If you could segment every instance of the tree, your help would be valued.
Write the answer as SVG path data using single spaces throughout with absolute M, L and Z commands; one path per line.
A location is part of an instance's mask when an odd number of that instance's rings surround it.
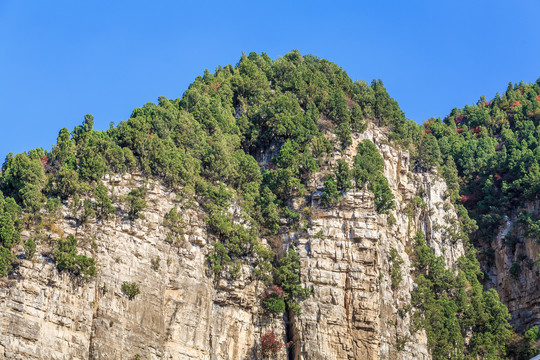
M 302 311 L 296 301 L 297 298 L 304 299 L 309 295 L 309 291 L 301 286 L 300 275 L 300 259 L 298 254 L 293 249 L 289 248 L 285 256 L 279 260 L 279 266 L 276 271 L 276 278 L 277 282 L 284 292 L 285 292 L 284 297 L 286 303 L 291 310 L 298 314 Z
M 30 238 L 25 242 L 24 247 L 25 259 L 30 260 L 32 259 L 35 254 L 36 250 L 36 244 L 33 239 Z
M 96 147 L 90 145 L 84 144 L 77 154 L 79 176 L 81 180 L 89 182 L 96 181 L 100 180 L 104 175 L 107 167 L 101 155 Z
M 75 194 L 78 190 L 80 186 L 79 183 L 79 177 L 76 171 L 63 166 L 62 166 L 58 172 L 56 179 L 55 185 L 56 193 L 62 200 L 66 200 Z
M 140 290 L 139 286 L 136 282 L 132 282 L 124 281 L 122 284 L 121 291 L 127 296 L 129 300 L 133 300 L 140 292 Z
M 57 140 L 57 144 L 54 150 L 54 158 L 58 163 L 63 164 L 67 160 L 69 156 L 73 154 L 75 149 L 73 143 L 72 143 L 70 134 L 67 128 L 62 128 L 59 133 Z
M 333 176 L 330 176 L 324 183 L 324 188 L 321 201 L 323 206 L 329 208 L 337 205 L 339 197 L 339 192 L 335 181 Z
M 14 157 L 7 157 L 6 161 L 3 166 L 2 182 L 2 186 L 5 193 L 11 194 L 16 201 L 23 205 L 24 208 L 36 213 L 43 205 L 45 199 L 41 191 L 42 184 L 44 177 L 43 167 L 39 159 L 31 159 L 25 154 L 18 154 Z
M 350 126 L 348 123 L 342 123 L 337 126 L 336 134 L 340 144 L 341 150 L 344 151 L 352 144 L 352 140 Z
M 334 169 L 334 173 L 336 177 L 336 181 L 337 187 L 339 191 L 346 191 L 351 188 L 350 175 L 350 171 L 349 166 L 346 161 L 342 159 L 338 159 L 336 167 Z
M 85 132 L 89 132 L 93 130 L 94 120 L 94 116 L 90 114 L 86 114 L 84 117 L 83 125 L 83 129 Z
M 383 175 L 379 174 L 370 185 L 370 189 L 374 195 L 374 201 L 377 212 L 384 214 L 388 212 L 388 210 L 395 208 L 394 197 L 389 187 L 387 179 Z
M 20 232 L 16 229 L 15 224 L 12 218 L 9 213 L 5 212 L 0 216 L 0 239 L 1 245 L 5 248 L 10 249 L 14 246 L 18 244 L 20 240 Z
M 96 202 L 96 206 L 98 218 L 107 219 L 109 215 L 115 213 L 116 209 L 111 203 L 111 201 L 108 195 L 108 190 L 102 182 L 99 182 L 94 192 L 94 198 Z
M 271 233 L 276 234 L 279 229 L 279 217 L 277 209 L 277 205 L 275 204 L 276 196 L 272 192 L 267 186 L 263 186 L 260 192 L 260 196 L 258 202 L 258 206 L 259 212 L 261 216 L 261 222 L 269 229 Z
M 12 270 L 12 266 L 13 256 L 10 250 L 2 246 L 0 246 L 0 277 L 2 277 L 8 274 Z
M 146 208 L 147 204 L 144 198 L 146 195 L 146 189 L 144 185 L 136 189 L 132 189 L 128 194 L 126 198 L 126 203 L 128 207 L 128 219 L 132 221 L 137 219 L 144 218 L 140 212 Z
M 425 134 L 422 139 L 421 143 L 418 147 L 417 152 L 417 156 L 415 160 L 415 165 L 420 169 L 426 170 L 428 171 L 432 168 L 439 165 L 441 162 L 441 156 L 439 146 L 436 138 L 431 134 Z
M 77 253 L 76 244 L 77 246 L 77 239 L 71 234 L 69 234 L 66 239 L 59 239 L 55 250 L 54 251 L 54 255 L 58 271 L 67 271 L 76 276 L 81 276 L 83 279 L 95 276 L 97 272 L 94 259 L 85 256 Z
M 354 158 L 353 173 L 357 189 L 361 189 L 368 181 L 373 179 L 378 174 L 382 174 L 384 167 L 384 161 L 375 145 L 369 140 L 364 140 L 357 145 L 357 153 Z

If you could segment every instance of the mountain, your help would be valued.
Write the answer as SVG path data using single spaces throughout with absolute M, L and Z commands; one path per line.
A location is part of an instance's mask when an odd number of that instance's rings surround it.
M 522 320 L 524 311 L 534 312 L 534 274 L 515 269 L 506 274 L 487 260 L 486 232 L 500 231 L 508 235 L 517 223 L 535 231 L 533 166 L 515 174 L 514 149 L 534 151 L 530 126 L 516 111 L 535 117 L 537 106 L 525 102 L 538 86 L 524 85 L 499 101 L 454 111 L 445 120 L 433 119 L 421 126 L 405 118 L 396 101 L 389 96 L 381 81 L 353 82 L 341 68 L 328 61 L 294 51 L 274 61 L 265 54 L 243 55 L 237 65 L 221 67 L 196 78 L 180 99 L 161 98 L 134 110 L 129 119 L 105 131 L 94 131 L 92 114 L 72 131 L 62 129 L 52 150 L 35 149 L 5 158 L 0 179 L 0 271 L 4 285 L 0 291 L 0 357 L 12 359 L 238 359 L 261 358 L 369 359 L 524 358 L 533 354 L 538 331 L 535 320 Z M 484 142 L 493 148 L 490 160 L 499 156 L 497 136 L 503 133 L 504 163 L 521 186 L 491 184 L 497 190 L 489 191 L 484 178 L 495 160 L 480 162 Z M 484 112 L 511 101 L 505 122 L 488 129 Z M 516 213 L 519 200 L 503 200 L 506 193 L 532 201 L 528 216 Z M 531 299 L 515 307 L 520 275 Z M 515 249 L 531 237 L 516 229 Z M 495 258 L 506 262 L 510 249 L 495 251 Z M 513 139 L 505 129 L 520 129 Z M 476 188 L 493 197 L 485 200 Z

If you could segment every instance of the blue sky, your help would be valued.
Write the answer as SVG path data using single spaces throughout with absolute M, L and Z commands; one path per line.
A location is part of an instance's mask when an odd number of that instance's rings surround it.
M 206 68 L 212 71 L 219 65 L 235 64 L 243 52 L 267 52 L 273 59 L 293 49 L 325 58 L 342 66 L 353 80 L 382 79 L 391 96 L 397 100 L 408 118 L 421 122 L 432 116 L 443 116 L 453 108 L 476 102 L 481 94 L 491 98 L 497 91 L 504 92 L 509 81 L 534 82 L 540 75 L 540 51 L 538 29 L 540 3 L 536 0 L 497 1 L 321 1 L 297 2 L 289 1 L 245 2 L 113 1 L 22 1 L 0 0 L 0 134 L 0 163 L 8 152 L 18 153 L 38 146 L 50 149 L 62 127 L 72 130 L 89 113 L 95 115 L 96 129 L 106 129 L 111 121 L 118 122 L 128 118 L 133 108 L 157 101 L 157 96 L 180 97 L 191 81 Z

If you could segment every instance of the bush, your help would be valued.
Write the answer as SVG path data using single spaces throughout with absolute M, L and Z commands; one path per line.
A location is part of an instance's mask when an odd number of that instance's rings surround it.
M 121 291 L 127 296 L 129 300 L 133 300 L 140 292 L 139 286 L 136 282 L 132 282 L 124 281 L 121 288 Z
M 98 216 L 102 219 L 107 219 L 111 213 L 112 214 L 116 212 L 116 208 L 112 204 L 110 199 L 108 195 L 108 190 L 102 182 L 99 182 L 94 192 L 94 198 L 96 202 L 96 207 Z
M 58 240 L 54 255 L 56 261 L 57 269 L 60 271 L 67 271 L 76 276 L 80 276 L 83 278 L 90 278 L 96 275 L 97 272 L 94 259 L 78 254 L 76 249 L 77 239 L 71 234 L 64 240 L 62 239 Z
M 146 208 L 147 204 L 144 198 L 146 195 L 146 189 L 143 185 L 142 187 L 135 189 L 131 190 L 128 194 L 126 198 L 126 203 L 128 207 L 128 219 L 132 221 L 136 219 L 144 218 L 140 212 Z
M 265 290 L 265 291 L 262 295 L 262 305 L 265 310 L 266 311 L 272 314 L 281 314 L 285 312 L 286 308 L 284 297 L 285 295 L 284 291 L 278 286 L 274 285 Z
M 514 279 L 517 280 L 519 279 L 519 276 L 521 272 L 521 267 L 519 263 L 517 262 L 513 262 L 509 270 L 509 272 Z
M 0 276 L 4 276 L 8 274 L 12 269 L 12 264 L 13 256 L 10 250 L 2 246 L 0 246 Z
M 357 153 L 354 158 L 354 166 L 352 172 L 356 184 L 356 188 L 360 189 L 368 182 L 368 189 L 374 193 L 374 201 L 377 212 L 384 214 L 395 207 L 394 201 L 394 197 L 389 187 L 388 182 L 383 173 L 384 169 L 384 161 L 377 148 L 370 140 L 365 140 L 357 145 Z
M 160 267 L 160 260 L 161 260 L 159 256 L 157 256 L 153 259 L 151 259 L 151 267 L 154 271 L 158 271 Z
M 392 288 L 396 290 L 399 286 L 403 278 L 401 269 L 401 265 L 405 262 L 403 260 L 395 248 L 391 248 L 390 253 L 390 261 L 392 265 L 391 274 Z
M 277 340 L 274 332 L 272 330 L 261 336 L 261 346 L 262 354 L 265 358 L 277 355 L 280 351 L 283 345 L 281 341 Z
M 309 290 L 301 286 L 300 271 L 300 259 L 298 254 L 292 249 L 288 249 L 286 256 L 279 260 L 279 266 L 276 271 L 276 278 L 278 283 L 285 292 L 284 299 L 289 309 L 297 314 L 301 314 L 301 309 L 296 299 L 305 299 L 310 294 Z
M 186 227 L 186 223 L 183 219 L 182 214 L 178 211 L 176 207 L 173 207 L 165 217 L 163 225 L 169 227 L 170 231 L 167 235 L 167 242 L 173 243 L 180 239 L 184 232 L 184 228 Z
M 35 254 L 36 250 L 36 244 L 33 239 L 28 239 L 25 243 L 24 245 L 25 259 L 30 260 L 32 259 Z
M 330 176 L 324 183 L 324 190 L 323 190 L 321 202 L 324 207 L 329 208 L 337 205 L 339 197 L 338 187 L 333 176 Z

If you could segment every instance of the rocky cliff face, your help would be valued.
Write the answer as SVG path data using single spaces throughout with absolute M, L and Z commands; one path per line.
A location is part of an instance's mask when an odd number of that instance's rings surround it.
M 378 147 L 385 160 L 385 175 L 396 198 L 395 223 L 389 222 L 389 216 L 376 214 L 371 194 L 366 192 L 348 192 L 337 209 L 327 210 L 319 208 L 314 199 L 312 220 L 308 234 L 299 237 L 294 242 L 303 260 L 303 280 L 309 286 L 313 286 L 314 296 L 302 302 L 303 313 L 294 320 L 295 339 L 294 358 L 319 359 L 430 359 L 424 332 L 410 333 L 411 314 L 408 310 L 413 283 L 411 276 L 411 260 L 412 238 L 418 229 L 425 231 L 437 255 L 444 255 L 448 264 L 454 263 L 463 253 L 463 244 L 448 244 L 442 227 L 450 225 L 445 222 L 445 215 L 456 216 L 451 212 L 444 212 L 446 184 L 434 175 L 409 173 L 409 155 L 400 152 L 389 146 L 386 137 L 372 128 L 356 137 L 353 145 L 342 157 L 351 162 L 356 144 L 361 140 L 367 138 L 373 141 Z M 390 259 L 391 249 L 396 249 L 403 262 L 401 269 L 404 279 L 393 289 L 391 281 L 392 265 Z M 411 203 L 412 198 L 422 192 L 427 208 L 408 216 L 406 209 Z
M 488 244 L 484 244 L 485 248 L 490 248 L 493 255 L 486 267 L 488 286 L 496 289 L 500 296 L 501 300 L 507 307 L 512 316 L 512 325 L 519 331 L 525 331 L 538 324 L 540 320 L 540 288 L 538 284 L 538 267 L 537 262 L 540 251 L 540 243 L 535 239 L 526 236 L 518 221 L 519 211 L 515 211 L 510 217 L 506 217 L 504 223 L 496 234 L 495 240 Z M 529 202 L 523 206 L 530 214 L 540 215 L 540 202 Z M 510 244 L 512 238 L 517 240 L 514 244 Z M 512 266 L 517 267 L 513 275 Z
M 444 227 L 452 225 L 445 220 L 456 216 L 453 208 L 444 197 L 446 186 L 440 178 L 429 173 L 417 174 L 409 172 L 408 155 L 391 147 L 383 134 L 370 127 L 363 135 L 356 135 L 354 144 L 343 155 L 336 153 L 333 162 L 340 156 L 351 162 L 357 142 L 368 137 L 378 146 L 385 160 L 385 172 L 396 199 L 395 221 L 375 212 L 371 193 L 363 191 L 347 193 L 336 209 L 319 208 L 316 193 L 306 201 L 312 205 L 311 217 L 307 230 L 286 232 L 283 236 L 284 246 L 293 246 L 301 256 L 303 284 L 313 290 L 313 295 L 301 303 L 302 315 L 269 318 L 261 314 L 260 295 L 264 290 L 264 283 L 252 279 L 249 265 L 244 265 L 240 278 L 215 280 L 208 272 L 206 257 L 213 241 L 203 221 L 204 215 L 197 204 L 183 201 L 182 196 L 168 190 L 158 182 L 150 182 L 144 219 L 131 223 L 118 217 L 77 228 L 66 207 L 57 222 L 45 226 L 46 239 L 39 246 L 37 259 L 32 262 L 22 259 L 16 273 L 4 282 L 0 290 L 0 359 L 132 359 L 139 355 L 141 359 L 245 359 L 260 358 L 260 335 L 271 330 L 290 344 L 288 352 L 281 350 L 280 358 L 311 359 L 430 359 L 423 331 L 411 333 L 410 293 L 413 287 L 411 272 L 412 237 L 417 230 L 424 229 L 429 244 L 451 264 L 463 253 L 463 245 L 447 243 Z M 48 254 L 57 239 L 69 233 L 75 234 L 83 251 L 97 259 L 99 274 L 86 284 L 57 271 Z M 166 242 L 168 230 L 163 224 L 164 215 L 174 206 L 179 206 L 187 225 L 184 240 L 174 244 Z M 139 175 L 107 176 L 103 179 L 114 199 L 126 194 L 143 181 Z M 396 286 L 392 285 L 391 249 L 396 249 L 403 263 L 400 267 L 404 279 Z M 123 281 L 133 281 L 139 284 L 141 292 L 131 301 L 120 291 Z M 419 194 L 427 205 L 422 209 L 413 209 L 411 199 Z M 24 232 L 23 239 L 32 235 Z

